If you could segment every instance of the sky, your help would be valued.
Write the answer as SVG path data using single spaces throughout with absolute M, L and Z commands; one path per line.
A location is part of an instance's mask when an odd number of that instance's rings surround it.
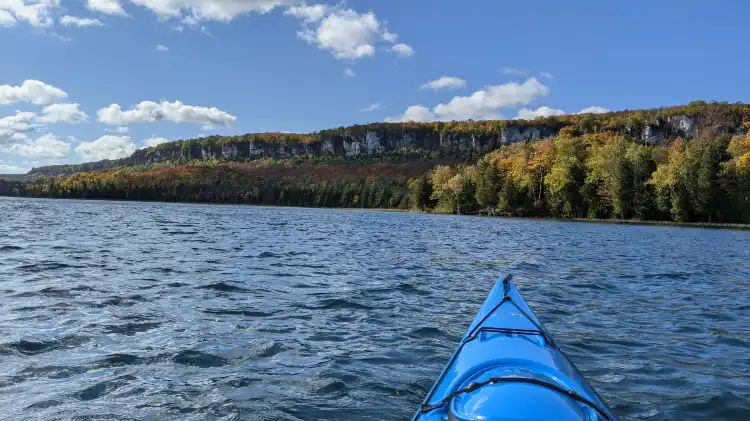
M 532 1 L 468 0 L 348 0 L 340 2 L 277 0 L 0 0 L 0 173 L 24 173 L 34 166 L 126 157 L 137 149 L 172 140 L 253 132 L 307 132 L 368 122 L 532 118 L 559 114 L 658 107 L 685 104 L 692 100 L 750 102 L 750 34 L 747 30 L 750 0 L 633 0 L 625 2 L 536 0 Z

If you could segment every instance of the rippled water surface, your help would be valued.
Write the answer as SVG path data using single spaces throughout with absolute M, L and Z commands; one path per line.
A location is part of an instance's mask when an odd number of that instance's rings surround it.
M 750 420 L 750 232 L 667 227 L 626 226 L 378 212 L 206 205 L 18 199 L 1 198 L 0 207 L 0 418 L 9 420 L 108 419 L 185 420 L 406 420 L 413 414 L 498 276 L 511 271 L 521 292 L 569 356 L 622 420 Z

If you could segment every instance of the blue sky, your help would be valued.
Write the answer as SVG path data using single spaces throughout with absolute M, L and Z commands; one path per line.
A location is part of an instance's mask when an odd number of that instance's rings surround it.
M 589 111 L 630 109 L 682 104 L 698 99 L 750 103 L 750 35 L 746 32 L 750 2 L 739 0 L 676 0 L 612 2 L 592 1 L 511 1 L 384 0 L 305 3 L 289 0 L 0 0 L 0 173 L 23 172 L 34 166 L 121 157 L 147 144 L 205 135 L 271 131 L 303 132 L 376 121 L 512 118 Z

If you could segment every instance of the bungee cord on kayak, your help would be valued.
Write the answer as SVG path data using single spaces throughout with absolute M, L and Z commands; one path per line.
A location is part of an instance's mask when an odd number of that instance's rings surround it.
M 602 417 L 607 421 L 614 421 L 605 411 L 589 400 L 581 396 L 574 390 L 570 389 L 566 390 L 552 383 L 546 382 L 531 378 L 513 377 L 504 377 L 502 378 L 492 378 L 486 381 L 479 383 L 471 383 L 466 387 L 456 391 L 447 396 L 437 403 L 431 405 L 425 404 L 420 407 L 420 411 L 423 413 L 429 412 L 441 407 L 455 397 L 461 394 L 472 392 L 486 385 L 504 383 L 528 383 L 548 388 L 586 405 L 592 408 Z
M 541 324 L 511 281 L 513 276 L 508 275 L 496 283 L 465 335 L 415 415 L 413 421 L 434 421 L 449 419 L 458 421 L 483 420 L 532 420 L 555 419 L 561 421 L 617 421 L 557 345 L 549 333 Z M 491 333 L 501 334 L 490 336 L 485 335 Z M 539 340 L 529 340 L 535 336 Z M 503 385 L 500 389 L 492 387 Z

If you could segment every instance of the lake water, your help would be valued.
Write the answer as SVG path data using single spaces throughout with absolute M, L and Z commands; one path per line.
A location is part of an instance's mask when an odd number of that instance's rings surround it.
M 408 420 L 448 359 L 497 277 L 512 272 L 517 286 L 553 336 L 621 420 L 750 420 L 750 232 L 651 226 L 633 226 L 362 211 L 148 203 L 0 198 L 0 418 L 11 420 L 107 419 L 187 420 Z

